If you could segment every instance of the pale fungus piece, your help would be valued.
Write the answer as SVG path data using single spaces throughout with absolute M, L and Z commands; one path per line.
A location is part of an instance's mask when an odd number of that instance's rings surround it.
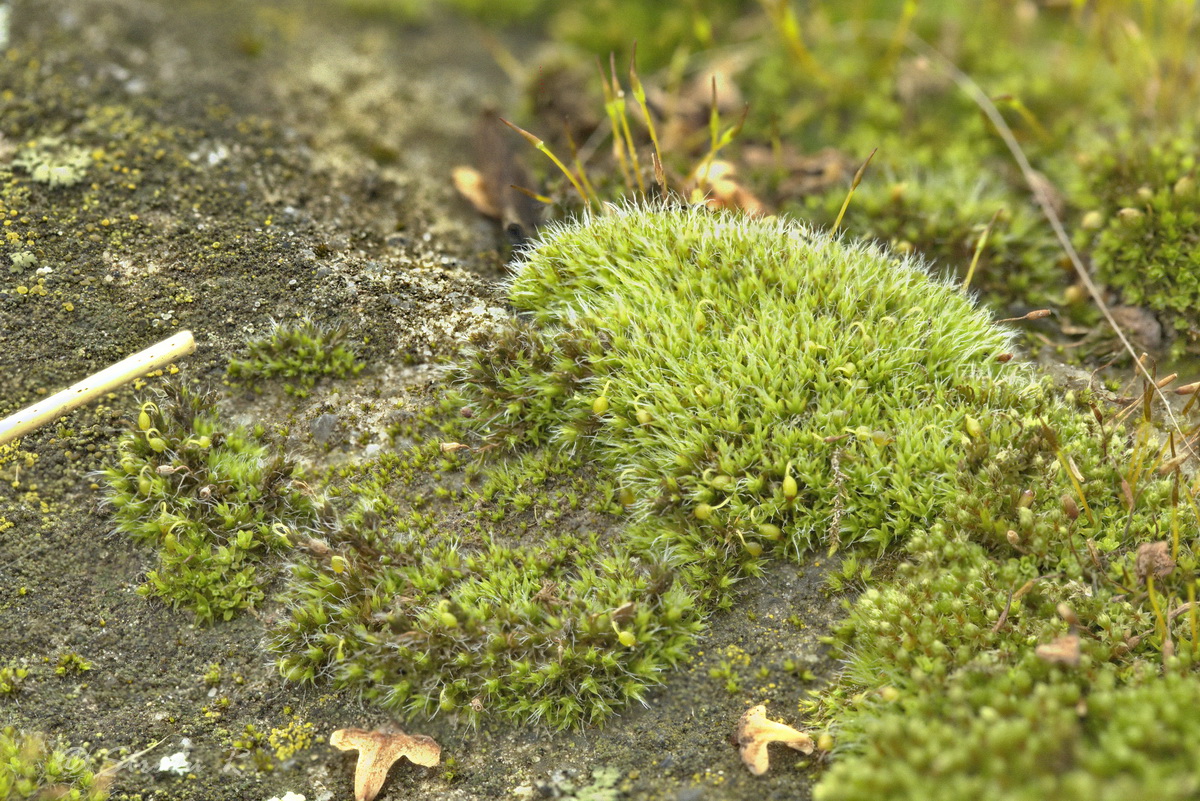
M 772 721 L 767 718 L 765 705 L 757 705 L 746 711 L 739 720 L 736 731 L 736 736 L 743 761 L 754 775 L 761 776 L 769 769 L 768 745 L 773 742 L 780 742 L 805 754 L 811 754 L 816 746 L 810 736 L 782 723 Z
M 1049 643 L 1039 645 L 1035 650 L 1036 656 L 1045 661 L 1052 664 L 1061 664 L 1069 666 L 1078 666 L 1081 656 L 1081 645 L 1079 636 L 1075 634 L 1069 634 L 1058 638 Z
M 432 768 L 440 763 L 441 746 L 430 737 L 422 735 L 410 735 L 400 732 L 392 733 L 351 728 L 334 731 L 330 737 L 329 743 L 340 750 L 355 750 L 359 752 L 355 773 L 355 801 L 372 801 L 381 790 L 392 764 L 404 755 L 415 764 Z

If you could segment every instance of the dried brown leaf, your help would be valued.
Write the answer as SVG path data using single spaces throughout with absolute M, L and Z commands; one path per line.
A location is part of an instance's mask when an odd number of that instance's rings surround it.
M 355 801 L 372 801 L 380 792 L 393 763 L 403 756 L 415 764 L 430 767 L 439 765 L 441 746 L 431 738 L 423 735 L 410 735 L 399 732 L 392 733 L 349 728 L 336 730 L 330 737 L 330 744 L 342 750 L 355 750 L 359 752 L 355 773 Z
M 762 776 L 769 768 L 768 745 L 773 742 L 781 742 L 794 749 L 810 755 L 815 747 L 811 737 L 785 724 L 769 720 L 766 716 L 766 705 L 757 705 L 748 710 L 739 720 L 736 731 L 736 737 L 744 763 L 755 776 Z
M 1176 565 L 1170 554 L 1170 543 L 1166 541 L 1144 543 L 1138 547 L 1135 571 L 1139 579 L 1143 582 L 1151 575 L 1156 579 L 1164 578 L 1172 573 Z

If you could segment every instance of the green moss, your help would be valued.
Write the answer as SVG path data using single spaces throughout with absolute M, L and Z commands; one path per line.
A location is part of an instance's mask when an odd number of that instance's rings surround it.
M 838 760 L 814 795 L 818 801 L 883 798 L 947 800 L 974 797 L 1004 800 L 1053 798 L 1068 801 L 1117 801 L 1130 798 L 1189 799 L 1200 789 L 1193 766 L 1200 755 L 1196 717 L 1187 712 L 1200 700 L 1200 685 L 1192 678 L 1172 674 L 1141 688 L 1113 688 L 1110 674 L 1103 674 L 1082 688 L 1076 681 L 1049 678 L 1028 689 L 995 690 L 990 700 L 997 705 L 978 705 L 956 695 L 904 697 L 889 704 L 878 701 L 864 732 L 865 757 Z
M 93 759 L 78 749 L 70 749 L 63 745 L 50 746 L 42 736 L 7 727 L 0 730 L 0 797 L 14 801 L 47 799 L 52 798 L 64 801 L 102 801 L 109 796 L 106 791 L 107 780 L 96 775 Z
M 993 358 L 1008 347 L 1008 337 L 951 287 L 931 281 L 916 263 L 780 221 L 756 221 L 694 209 L 624 209 L 608 217 L 554 229 L 524 258 L 509 299 L 526 318 L 481 347 L 462 371 L 457 431 L 493 455 L 477 498 L 493 498 L 519 516 L 536 500 L 539 483 L 577 457 L 599 472 L 634 522 L 615 537 L 559 536 L 535 545 L 510 542 L 482 527 L 457 540 L 440 534 L 434 518 L 398 504 L 386 484 L 405 471 L 398 459 L 356 490 L 360 505 L 294 569 L 287 597 L 291 617 L 272 637 L 284 676 L 304 682 L 322 676 L 406 714 L 459 710 L 471 718 L 487 713 L 563 727 L 603 721 L 685 656 L 707 611 L 731 605 L 736 581 L 759 572 L 767 552 L 796 554 L 863 541 L 881 550 L 931 520 L 957 487 L 953 477 L 972 439 L 972 418 L 1012 404 L 1028 389 L 1026 373 Z
M 833 768 L 817 790 L 817 799 L 962 798 L 978 792 L 995 799 L 1056 798 L 1187 797 L 1195 791 L 1185 746 L 1190 724 L 1167 713 L 1161 728 L 1154 721 L 1162 708 L 1186 708 L 1196 691 L 1197 619 L 1182 613 L 1196 589 L 1196 539 L 1191 534 L 1169 535 L 1192 522 L 1180 488 L 1161 475 L 1152 425 L 1139 426 L 1131 449 L 1126 435 L 1084 399 L 1046 397 L 1023 413 L 994 416 L 986 435 L 967 450 L 959 488 L 938 523 L 909 541 L 892 583 L 865 591 L 851 606 L 835 642 L 848 667 L 836 687 L 808 707 L 818 721 L 830 724 L 838 740 Z
M 463 389 L 480 435 L 489 442 L 580 449 L 616 473 L 640 521 L 637 537 L 669 542 L 672 559 L 681 566 L 715 559 L 752 566 L 763 548 L 783 547 L 793 553 L 864 540 L 884 548 L 930 517 L 949 489 L 971 416 L 1011 402 L 1024 375 L 995 361 L 1009 340 L 953 288 L 930 280 L 917 264 L 866 245 L 843 242 L 784 221 L 758 222 L 696 210 L 641 212 L 630 208 L 589 224 L 556 229 L 527 258 L 513 284 L 510 300 L 533 324 L 481 350 L 464 375 Z M 832 532 L 829 523 L 834 508 L 853 509 Z
M 247 342 L 248 356 L 231 360 L 226 374 L 232 383 L 251 386 L 260 391 L 258 382 L 278 378 L 285 379 L 283 386 L 286 393 L 304 397 L 320 378 L 327 377 L 342 378 L 358 374 L 365 366 L 347 345 L 348 333 L 343 328 L 325 329 L 308 319 L 295 325 L 276 324 L 268 336 Z
M 0 668 L 0 696 L 12 696 L 18 694 L 29 674 L 29 669 L 14 661 Z
M 1083 201 L 1088 211 L 1078 237 L 1080 244 L 1089 249 L 1099 279 L 1119 292 L 1126 303 L 1147 307 L 1161 314 L 1175 330 L 1186 333 L 1188 342 L 1194 342 L 1200 334 L 1191 315 L 1200 304 L 1200 259 L 1195 244 L 1200 238 L 1200 193 L 1196 185 L 1195 137 L 1184 132 L 1149 140 L 1145 138 L 1118 138 L 1091 156 L 1085 168 L 1088 190 Z
M 139 592 L 163 598 L 173 606 L 191 609 L 201 623 L 230 618 L 239 610 L 251 607 L 264 596 L 263 586 L 270 577 L 270 557 L 289 548 L 296 529 L 310 525 L 316 514 L 313 498 L 297 487 L 293 466 L 281 457 L 272 457 L 241 428 L 225 426 L 214 411 L 214 396 L 194 394 L 173 384 L 156 398 L 143 404 L 137 420 L 118 445 L 118 464 L 102 471 L 108 505 L 113 508 L 116 530 L 158 547 L 158 563 Z
M 272 648 L 282 653 L 280 672 L 291 681 L 330 680 L 335 687 L 349 687 L 403 716 L 455 711 L 472 720 L 489 715 L 562 728 L 603 720 L 633 700 L 640 700 L 662 670 L 683 660 L 700 626 L 687 594 L 673 582 L 666 568 L 590 535 L 553 537 L 535 546 L 516 547 L 483 530 L 461 538 L 442 536 L 432 517 L 388 503 L 380 488 L 361 491 L 359 503 L 326 541 L 306 546 L 312 558 L 296 565 L 286 598 L 290 617 L 272 633 Z
M 1023 196 L 972 166 L 952 161 L 937 169 L 903 167 L 892 169 L 873 164 L 871 177 L 856 190 L 842 224 L 843 230 L 857 237 L 880 239 L 896 252 L 919 252 L 939 272 L 964 279 L 978 249 L 979 256 L 970 286 L 998 305 L 1016 300 L 1032 304 L 1044 303 L 1057 287 L 1064 286 L 1069 274 L 1059 264 L 1061 251 L 1047 223 Z M 820 224 L 832 225 L 846 197 L 846 189 L 839 184 L 834 190 L 807 198 L 799 212 Z M 979 250 L 985 231 L 987 238 Z
M 59 676 L 75 676 L 91 670 L 93 666 L 91 662 L 74 652 L 64 652 L 58 656 L 55 664 L 54 673 Z

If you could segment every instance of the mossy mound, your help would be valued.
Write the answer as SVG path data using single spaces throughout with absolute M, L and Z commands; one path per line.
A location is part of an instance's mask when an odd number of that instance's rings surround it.
M 956 490 L 955 474 L 984 418 L 1020 403 L 1028 373 L 1001 360 L 1009 338 L 951 286 L 931 280 L 918 262 L 782 221 L 759 221 L 692 208 L 626 208 L 586 223 L 554 228 L 525 256 L 509 297 L 525 318 L 480 347 L 462 373 L 459 435 L 503 456 L 485 466 L 495 485 L 518 486 L 535 473 L 561 471 L 573 458 L 591 465 L 626 507 L 632 524 L 611 539 L 572 535 L 533 545 L 481 530 L 458 540 L 439 533 L 435 518 L 397 507 L 378 487 L 295 571 L 288 597 L 291 617 L 272 639 L 286 676 L 297 681 L 325 676 L 405 713 L 459 710 L 471 718 L 488 712 L 563 727 L 603 721 L 684 657 L 706 613 L 732 605 L 735 582 L 760 572 L 770 549 L 794 555 L 861 542 L 880 550 L 931 523 Z
M 699 555 L 715 547 L 729 559 L 751 563 L 777 539 L 795 554 L 831 544 L 868 541 L 882 549 L 933 516 L 950 487 L 972 417 L 1012 404 L 1028 376 L 999 360 L 1010 338 L 951 286 L 931 279 L 919 262 L 780 220 L 762 221 L 692 209 L 646 211 L 630 208 L 580 226 L 556 228 L 524 259 L 509 293 L 513 306 L 533 323 L 479 353 L 463 384 L 481 435 L 493 441 L 584 450 L 612 470 L 637 518 L 679 531 L 669 549 L 679 565 L 706 560 Z M 836 509 L 853 511 L 833 523 Z

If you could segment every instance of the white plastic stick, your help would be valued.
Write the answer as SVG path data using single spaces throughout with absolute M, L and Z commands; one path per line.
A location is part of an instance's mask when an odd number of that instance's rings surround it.
M 0 447 L 30 432 L 111 391 L 126 383 L 194 352 L 196 343 L 190 331 L 183 331 L 80 381 L 68 388 L 0 420 Z

